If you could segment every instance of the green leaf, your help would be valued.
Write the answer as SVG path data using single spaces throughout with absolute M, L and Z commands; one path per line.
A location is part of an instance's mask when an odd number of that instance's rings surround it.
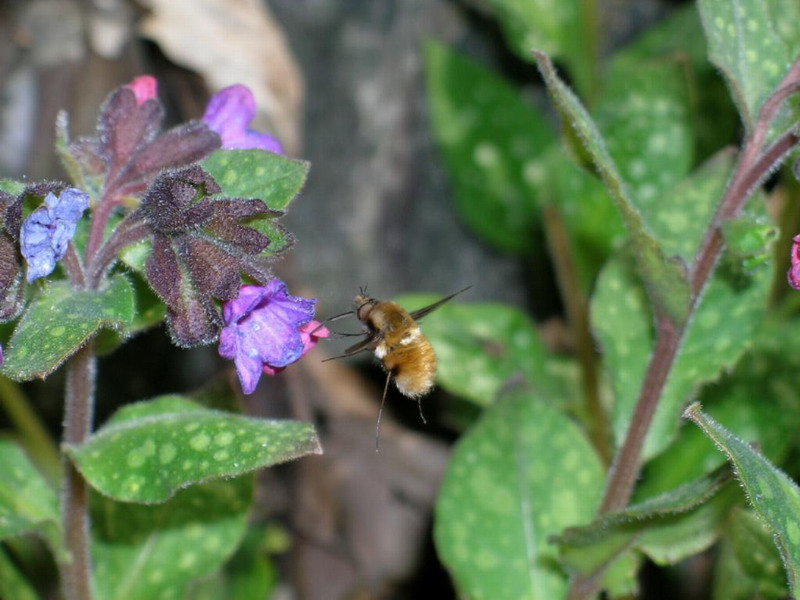
M 482 5 L 488 6 L 496 16 L 500 23 L 510 46 L 523 60 L 531 61 L 531 48 L 539 48 L 567 62 L 571 73 L 578 80 L 581 91 L 587 91 L 590 85 L 593 54 L 592 43 L 592 34 L 587 27 L 592 27 L 596 16 L 585 10 L 586 4 L 575 0 L 486 0 Z
M 482 406 L 492 403 L 501 389 L 516 375 L 520 374 L 539 391 L 558 400 L 577 392 L 577 388 L 567 391 L 573 374 L 567 361 L 556 359 L 545 348 L 531 319 L 522 310 L 496 303 L 474 304 L 460 304 L 453 302 L 443 306 L 422 321 L 421 327 L 436 352 L 438 364 L 438 383 L 452 393 Z M 398 298 L 399 303 L 410 310 L 434 303 L 439 297 L 423 295 L 409 295 Z
M 743 508 L 735 508 L 725 529 L 725 540 L 730 546 L 741 573 L 741 578 L 752 582 L 754 594 L 759 597 L 786 598 L 788 593 L 780 555 L 773 540 L 773 535 L 766 524 L 752 512 Z
M 454 186 L 458 212 L 471 228 L 497 248 L 518 253 L 530 250 L 535 226 L 538 221 L 537 208 L 540 187 L 548 171 L 542 159 L 546 150 L 554 144 L 556 136 L 544 115 L 533 108 L 516 89 L 494 72 L 456 53 L 441 43 L 427 42 L 425 48 L 428 95 L 435 134 Z
M 693 164 L 694 140 L 685 65 L 677 58 L 663 58 L 646 60 L 621 53 L 615 56 L 608 68 L 603 96 L 597 109 L 597 123 L 600 130 L 606 132 L 605 138 L 609 153 L 619 167 L 621 177 L 628 183 L 630 192 L 647 221 L 647 206 L 658 200 L 660 195 L 679 181 L 689 172 Z
M 686 408 L 685 416 L 695 422 L 714 443 L 728 456 L 751 504 L 759 516 L 765 520 L 775 535 L 775 542 L 781 554 L 791 590 L 794 594 L 797 587 L 800 558 L 800 490 L 792 480 L 744 441 L 703 413 L 698 402 Z
M 671 371 L 645 443 L 643 455 L 645 461 L 661 452 L 671 443 L 677 431 L 682 408 L 704 384 L 716 380 L 727 370 L 733 367 L 748 347 L 765 311 L 771 279 L 771 269 L 761 268 L 748 279 L 729 278 L 720 273 L 709 284 L 685 335 L 681 350 Z M 643 289 L 621 261 L 612 260 L 600 276 L 591 307 L 591 321 L 604 353 L 604 364 L 611 380 L 615 401 L 612 413 L 612 424 L 618 443 L 625 436 L 636 405 L 653 344 L 653 331 Z
M 482 418 L 457 444 L 440 491 L 435 513 L 434 536 L 440 558 L 450 571 L 463 595 L 470 598 L 549 600 L 564 597 L 567 579 L 557 566 L 555 549 L 546 539 L 566 526 L 588 521 L 596 510 L 602 488 L 603 469 L 592 447 L 572 420 L 537 397 L 521 390 L 508 395 L 486 410 Z
M 270 209 L 284 210 L 299 193 L 307 177 L 309 166 L 307 162 L 290 159 L 277 154 L 260 150 L 218 150 L 203 162 L 203 166 L 214 178 L 222 189 L 221 196 L 246 199 L 257 198 L 263 200 Z
M 764 455 L 776 462 L 782 461 L 790 449 L 794 434 L 800 427 L 800 400 L 795 390 L 796 373 L 800 371 L 800 322 L 773 320 L 763 323 L 754 339 L 752 349 L 739 361 L 734 371 L 719 382 L 702 390 L 700 399 L 707 413 L 719 422 L 723 422 L 749 440 L 758 443 Z M 646 498 L 685 483 L 719 466 L 726 460 L 710 440 L 696 427 L 683 426 L 676 441 L 663 453 L 648 463 L 643 480 L 637 488 L 637 498 Z
M 185 598 L 188 586 L 194 581 L 218 569 L 233 553 L 244 535 L 253 495 L 254 477 L 247 475 L 228 480 L 213 481 L 179 491 L 168 502 L 154 506 L 144 506 L 117 502 L 95 494 L 92 505 L 93 556 L 96 596 L 105 600 L 150 600 L 154 598 L 176 600 Z
M 57 368 L 103 327 L 125 331 L 135 316 L 134 293 L 132 286 L 125 276 L 119 275 L 112 278 L 105 288 L 95 291 L 81 291 L 73 289 L 67 282 L 54 282 L 47 284 L 31 302 L 15 330 L 5 349 L 5 361 L 2 368 L 3 374 L 15 380 L 23 381 L 46 376 Z
M 647 229 L 640 210 L 633 202 L 628 185 L 623 179 L 608 151 L 600 133 L 579 100 L 558 77 L 550 60 L 544 53 L 536 51 L 539 67 L 565 124 L 573 130 L 582 141 L 607 187 L 625 224 L 637 262 L 638 269 L 648 291 L 649 296 L 658 313 L 666 315 L 675 323 L 682 323 L 688 313 L 689 289 L 682 264 L 668 259 L 658 241 Z
M 105 495 L 118 500 L 148 504 L 162 502 L 187 485 L 222 477 L 231 477 L 321 451 L 312 424 L 289 421 L 269 421 L 204 408 L 179 396 L 166 396 L 150 401 L 137 403 L 123 408 L 83 445 L 66 445 L 66 450 L 90 485 Z
M 766 99 L 775 89 L 788 70 L 794 58 L 778 32 L 774 19 L 787 19 L 788 14 L 771 15 L 767 7 L 769 3 L 761 0 L 701 0 L 699 4 L 701 16 L 708 42 L 710 58 L 725 75 L 733 97 L 738 106 L 742 120 L 748 132 L 753 130 L 760 110 Z
M 565 156 L 564 149 L 559 146 L 553 148 L 546 160 L 547 165 L 548 179 L 544 193 L 545 202 L 558 208 L 568 230 L 576 262 L 586 293 L 593 287 L 596 276 L 614 250 L 621 246 L 625 238 L 625 229 L 619 214 L 603 183 L 596 177 L 579 167 Z
M 29 533 L 35 533 L 43 537 L 59 560 L 66 560 L 66 551 L 63 546 L 61 523 L 57 496 L 20 448 L 11 442 L 0 439 L 0 514 L 0 540 Z
M 15 197 L 19 195 L 25 188 L 27 184 L 13 180 L 0 178 L 0 191 L 4 192 L 10 195 Z
M 614 562 L 634 550 L 642 551 L 658 564 L 673 564 L 710 546 L 718 535 L 730 506 L 742 497 L 735 487 L 729 486 L 722 491 L 731 478 L 729 469 L 722 469 L 676 489 L 615 513 L 604 515 L 587 525 L 570 528 L 551 540 L 560 546 L 562 559 L 572 572 L 590 576 L 603 572 Z
M 0 547 L 0 598 L 19 600 L 38 600 L 39 596 L 20 572 L 5 550 Z

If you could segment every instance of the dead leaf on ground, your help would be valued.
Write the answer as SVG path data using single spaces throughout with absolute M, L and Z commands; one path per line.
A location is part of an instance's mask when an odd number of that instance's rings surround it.
M 281 29 L 261 0 L 140 0 L 150 11 L 141 24 L 140 32 L 157 43 L 172 61 L 195 71 L 203 76 L 212 92 L 235 83 L 247 85 L 254 93 L 260 112 L 252 126 L 256 129 L 276 134 L 290 155 L 297 155 L 300 150 L 302 108 L 304 89 L 302 75 Z

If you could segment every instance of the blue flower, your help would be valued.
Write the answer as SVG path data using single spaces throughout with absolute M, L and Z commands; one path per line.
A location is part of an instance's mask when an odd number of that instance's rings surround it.
M 269 135 L 247 128 L 257 113 L 255 99 L 250 89 L 243 85 L 238 84 L 223 89 L 213 95 L 209 102 L 202 120 L 207 126 L 221 137 L 223 149 L 260 149 L 279 154 L 283 154 L 283 148 L 277 139 Z
M 66 188 L 57 196 L 52 193 L 48 193 L 42 205 L 32 212 L 22 225 L 20 234 L 21 250 L 27 262 L 27 283 L 50 274 L 55 268 L 56 262 L 63 257 L 75 233 L 77 223 L 89 205 L 89 195 L 81 190 L 74 188 Z
M 284 282 L 274 279 L 265 286 L 247 285 L 240 288 L 239 295 L 234 299 L 224 303 L 223 308 L 224 327 L 220 335 L 219 354 L 223 357 L 234 361 L 243 392 L 248 395 L 254 391 L 263 372 L 271 374 L 300 359 L 316 342 L 317 338 L 326 336 L 328 332 L 323 328 L 313 333 L 308 332 L 308 326 L 314 322 L 315 300 L 290 295 Z

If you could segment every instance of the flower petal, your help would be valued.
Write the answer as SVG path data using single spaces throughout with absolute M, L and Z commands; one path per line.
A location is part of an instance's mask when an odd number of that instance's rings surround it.
M 283 155 L 283 149 L 279 141 L 272 136 L 248 128 L 257 111 L 255 99 L 250 89 L 243 85 L 237 84 L 221 90 L 212 96 L 202 119 L 208 127 L 219 135 L 224 149 L 260 149 Z
M 71 240 L 75 233 L 77 222 L 89 205 L 89 195 L 77 188 L 67 188 L 58 196 L 49 192 L 42 205 L 32 212 L 22 225 L 20 235 L 21 251 L 28 264 L 27 279 L 29 283 L 39 278 L 49 275 L 55 268 L 56 262 L 63 257 Z

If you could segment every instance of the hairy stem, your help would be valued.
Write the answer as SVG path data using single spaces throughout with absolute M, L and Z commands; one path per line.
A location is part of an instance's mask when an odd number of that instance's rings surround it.
M 71 558 L 68 563 L 60 565 L 62 580 L 62 593 L 65 600 L 91 600 L 91 575 L 88 488 L 82 477 L 65 455 L 62 460 L 64 474 L 63 481 L 62 516 L 66 542 Z M 91 340 L 70 359 L 67 369 L 65 400 L 64 444 L 81 444 L 87 439 L 91 431 L 93 415 L 96 361 L 94 340 Z
M 87 282 L 90 289 L 96 289 L 100 284 L 103 276 L 118 258 L 121 251 L 124 247 L 142 240 L 150 234 L 148 226 L 136 216 L 136 213 L 132 213 L 119 224 L 111 235 L 96 252 L 87 270 Z

